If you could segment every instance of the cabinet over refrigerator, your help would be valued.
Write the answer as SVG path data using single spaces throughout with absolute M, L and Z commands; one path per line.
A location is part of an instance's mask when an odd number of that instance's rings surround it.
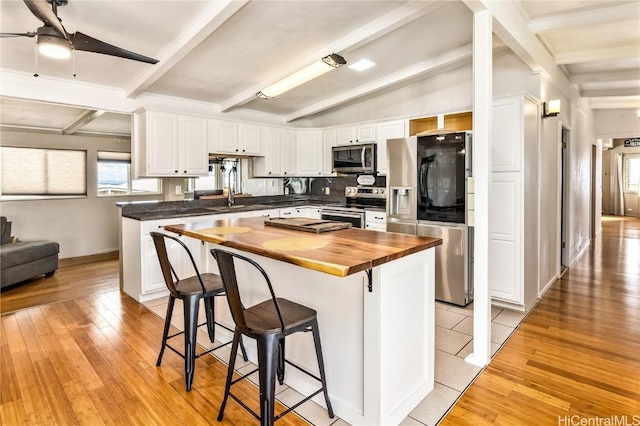
M 388 201 L 387 206 L 387 231 L 442 238 L 444 243 L 436 249 L 436 299 L 446 302 L 464 306 L 472 301 L 473 291 L 472 261 L 473 243 L 473 228 L 467 225 L 467 181 L 471 174 L 471 133 L 457 132 L 387 140 L 387 159 L 388 163 L 387 182 Z

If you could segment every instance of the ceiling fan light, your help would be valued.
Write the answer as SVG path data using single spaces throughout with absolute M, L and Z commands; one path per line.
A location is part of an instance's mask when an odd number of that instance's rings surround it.
M 65 39 L 57 36 L 44 34 L 40 34 L 37 39 L 38 49 L 39 52 L 44 55 L 56 59 L 68 59 L 71 55 L 71 48 L 68 41 Z

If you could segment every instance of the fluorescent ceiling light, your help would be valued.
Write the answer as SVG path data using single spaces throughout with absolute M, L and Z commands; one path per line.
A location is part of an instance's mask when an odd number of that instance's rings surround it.
M 349 66 L 350 69 L 353 69 L 360 72 L 370 68 L 374 66 L 376 64 L 366 59 L 363 59 Z
M 344 58 L 336 54 L 331 54 L 298 71 L 283 79 L 269 86 L 256 94 L 259 98 L 266 99 L 270 99 L 319 76 L 331 70 L 346 64 Z

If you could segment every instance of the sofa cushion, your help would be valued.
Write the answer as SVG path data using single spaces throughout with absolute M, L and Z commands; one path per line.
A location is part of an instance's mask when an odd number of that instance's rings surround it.
M 4 269 L 30 262 L 47 257 L 47 256 L 56 255 L 59 253 L 59 245 L 57 242 L 41 241 L 24 241 L 19 243 L 2 245 L 0 249 L 0 264 L 3 270 Z
M 7 221 L 6 217 L 2 216 L 1 218 L 0 216 L 0 244 L 4 245 L 10 242 L 11 234 L 11 227 L 12 223 L 11 221 Z

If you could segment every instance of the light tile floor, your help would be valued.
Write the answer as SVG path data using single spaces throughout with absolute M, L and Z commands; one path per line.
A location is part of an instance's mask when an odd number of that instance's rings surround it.
M 436 301 L 435 318 L 436 329 L 435 336 L 435 383 L 434 390 L 417 406 L 401 424 L 406 425 L 437 425 L 442 418 L 455 403 L 462 393 L 475 378 L 482 369 L 465 362 L 464 358 L 472 351 L 473 335 L 473 303 L 464 308 Z M 492 307 L 492 328 L 491 332 L 492 354 L 496 353 L 523 319 L 524 313 Z M 346 422 L 338 418 L 330 419 L 325 408 L 309 400 L 294 411 L 316 426 L 349 426 Z M 278 400 L 286 406 L 291 406 L 302 399 L 303 395 L 285 385 L 276 384 L 276 393 Z M 148 308 L 162 318 L 166 315 L 167 297 L 144 303 Z M 177 300 L 174 309 L 172 324 L 181 331 L 184 326 L 181 301 Z M 236 369 L 241 375 L 257 367 L 253 364 L 245 361 L 239 355 L 236 359 Z M 205 330 L 198 330 L 198 343 L 204 348 L 212 347 Z M 214 351 L 215 356 L 226 363 L 230 354 L 230 346 Z M 257 385 L 257 372 L 248 378 Z M 200 309 L 200 322 L 205 321 L 203 309 Z

